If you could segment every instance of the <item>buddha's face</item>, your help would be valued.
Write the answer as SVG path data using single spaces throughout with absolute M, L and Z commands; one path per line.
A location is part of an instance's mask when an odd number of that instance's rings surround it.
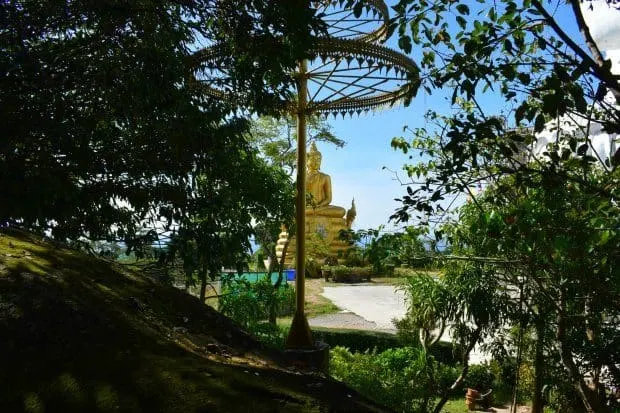
M 307 163 L 307 167 L 308 171 L 314 172 L 319 171 L 321 163 L 321 157 L 315 154 L 312 154 L 308 156 Z

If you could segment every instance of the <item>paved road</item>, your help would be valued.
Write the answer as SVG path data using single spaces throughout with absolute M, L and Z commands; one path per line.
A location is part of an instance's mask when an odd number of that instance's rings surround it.
M 327 298 L 344 311 L 340 313 L 330 314 L 314 318 L 308 320 L 310 325 L 335 328 L 345 328 L 382 331 L 396 333 L 396 329 L 392 322 L 393 319 L 402 319 L 406 313 L 406 306 L 404 293 L 393 286 L 383 285 L 366 285 L 362 284 L 333 287 L 325 286 L 322 295 Z M 490 359 L 490 355 L 482 353 L 477 346 L 470 355 L 470 363 L 478 364 Z M 449 327 L 442 337 L 442 341 L 452 341 Z
M 322 295 L 329 299 L 337 306 L 342 309 L 355 314 L 366 320 L 370 321 L 376 324 L 376 329 L 385 330 L 396 332 L 396 329 L 392 322 L 393 319 L 400 319 L 404 317 L 406 313 L 406 309 L 403 292 L 395 289 L 394 286 L 360 285 L 349 285 L 351 286 L 325 287 Z

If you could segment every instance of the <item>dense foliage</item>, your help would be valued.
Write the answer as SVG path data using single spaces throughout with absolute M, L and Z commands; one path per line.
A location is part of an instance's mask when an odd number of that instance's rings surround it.
M 416 216 L 426 222 L 442 217 L 447 226 L 435 226 L 437 239 L 446 239 L 454 249 L 445 280 L 427 280 L 409 289 L 411 305 L 410 323 L 425 330 L 446 319 L 455 326 L 480 326 L 480 335 L 470 335 L 470 340 L 483 342 L 485 334 L 501 338 L 504 324 L 518 326 L 522 332 L 511 350 L 521 355 L 527 328 L 533 329 L 538 345 L 533 349 L 534 383 L 532 387 L 533 411 L 542 412 L 542 385 L 577 393 L 587 411 L 607 412 L 605 383 L 618 382 L 618 320 L 620 228 L 618 153 L 611 142 L 606 153 L 593 143 L 592 135 L 600 131 L 612 134 L 620 131 L 619 84 L 592 38 L 583 17 L 579 1 L 550 2 L 572 14 L 584 39 L 575 41 L 553 17 L 549 5 L 533 0 L 480 3 L 441 1 L 434 2 L 402 0 L 397 7 L 401 48 L 410 49 L 414 44 L 422 49 L 427 91 L 449 87 L 457 110 L 452 114 L 429 113 L 429 127 L 415 130 L 411 142 L 399 137 L 392 143 L 407 152 L 416 150 L 425 161 L 405 167 L 410 177 L 423 182 L 418 188 L 410 187 L 395 218 L 404 221 Z M 507 112 L 499 113 L 480 104 L 483 92 L 505 100 Z M 466 193 L 470 201 L 457 215 L 447 210 L 446 198 Z M 610 7 L 609 12 L 617 13 L 611 2 L 592 2 L 593 7 Z M 429 301 L 424 297 L 430 291 L 446 299 Z M 539 133 L 545 131 L 550 141 L 542 141 Z M 452 318 L 461 311 L 461 320 Z
M 371 266 L 375 274 L 383 275 L 393 272 L 395 267 L 400 266 L 420 267 L 428 263 L 428 251 L 422 238 L 425 233 L 425 229 L 412 226 L 408 226 L 401 232 L 385 232 L 383 226 L 375 229 L 342 231 L 339 235 L 341 240 L 348 242 L 350 247 L 342 253 L 340 259 L 346 266 Z
M 330 374 L 337 379 L 341 380 L 363 394 L 398 412 L 426 412 L 433 403 L 440 389 L 453 382 L 458 374 L 457 368 L 437 363 L 433 357 L 428 357 L 423 349 L 408 347 L 388 349 L 380 353 L 352 353 L 342 347 L 336 347 L 331 350 L 330 365 Z
M 154 232 L 192 215 L 190 198 L 209 196 L 209 204 L 221 209 L 228 193 L 219 194 L 218 189 L 231 185 L 243 191 L 252 187 L 250 176 L 230 175 L 252 155 L 243 135 L 248 123 L 242 118 L 227 115 L 231 109 L 201 95 L 191 87 L 191 56 L 197 45 L 217 41 L 229 52 L 229 64 L 239 87 L 244 87 L 257 110 L 268 111 L 272 102 L 288 90 L 291 80 L 286 73 L 307 47 L 313 27 L 312 10 L 265 0 L 231 1 L 85 1 L 3 2 L 0 6 L 0 120 L 4 133 L 0 146 L 0 191 L 8 201 L 0 205 L 0 222 L 41 231 L 50 229 L 56 238 L 120 239 L 130 247 L 147 232 L 153 238 Z M 212 192 L 196 195 L 198 176 Z
M 355 282 L 370 281 L 373 274 L 373 268 L 369 266 L 365 267 L 350 267 L 343 265 L 339 265 L 331 266 L 325 265 L 321 267 L 323 277 L 327 281 L 331 280 L 335 282 Z
M 258 118 L 251 124 L 249 141 L 259 147 L 261 153 L 270 164 L 281 167 L 291 178 L 296 171 L 297 143 L 297 136 L 296 119 L 289 115 L 280 117 L 264 116 Z M 307 130 L 306 143 L 309 147 L 312 142 L 321 142 L 331 144 L 341 149 L 346 142 L 333 134 L 332 129 L 326 119 L 319 117 L 307 116 Z
M 223 287 L 219 303 L 219 311 L 228 316 L 250 331 L 260 331 L 259 326 L 269 319 L 272 307 L 275 307 L 276 315 L 280 317 L 289 316 L 293 314 L 295 306 L 295 295 L 294 288 L 285 283 L 280 288 L 274 288 L 270 277 L 266 276 L 253 283 L 246 280 L 234 277 L 228 280 L 223 280 Z

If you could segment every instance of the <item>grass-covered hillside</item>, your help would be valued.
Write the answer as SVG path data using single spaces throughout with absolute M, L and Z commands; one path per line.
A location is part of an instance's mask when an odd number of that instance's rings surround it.
M 278 353 L 268 351 L 224 317 L 183 292 L 157 283 L 117 265 L 51 244 L 31 234 L 4 231 L 0 236 L 0 412 L 279 412 L 377 412 L 382 410 L 343 385 L 316 375 L 303 374 L 286 369 Z

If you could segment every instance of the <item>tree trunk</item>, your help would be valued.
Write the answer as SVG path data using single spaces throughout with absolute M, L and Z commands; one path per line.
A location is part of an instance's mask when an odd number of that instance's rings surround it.
M 520 381 L 520 368 L 522 360 L 522 354 L 523 338 L 525 327 L 525 323 L 521 320 L 519 327 L 518 337 L 517 342 L 517 350 L 515 382 L 513 387 L 512 402 L 510 408 L 510 413 L 516 413 L 517 409 L 518 392 Z
M 191 282 L 192 272 L 186 272 L 185 275 L 185 292 L 189 293 L 190 292 Z
M 473 334 L 469 344 L 463 356 L 463 368 L 460 375 L 452 385 L 444 394 L 436 406 L 433 412 L 436 413 L 440 413 L 443 407 L 448 400 L 453 391 L 460 386 L 467 375 L 469 368 L 469 356 L 479 339 L 482 331 L 481 327 L 477 327 Z
M 543 352 L 544 348 L 544 333 L 545 327 L 544 322 L 540 317 L 535 321 L 536 334 L 536 338 L 534 360 L 534 387 L 532 397 L 532 413 L 543 413 L 544 401 L 542 395 L 542 391 L 544 379 L 544 356 Z
M 277 290 L 281 282 L 279 277 L 277 281 L 273 286 L 273 299 L 270 300 L 269 311 L 269 323 L 274 326 L 277 324 L 277 299 L 275 298 L 277 294 Z M 270 253 L 270 260 L 269 267 L 265 270 L 267 270 L 267 277 L 271 283 L 271 274 L 273 270 L 274 263 L 277 262 L 277 258 L 275 255 L 275 248 L 274 251 Z
M 203 304 L 205 302 L 206 292 L 206 284 L 207 286 L 206 277 L 206 273 L 205 271 L 201 271 L 199 275 L 200 281 L 200 300 Z
M 272 273 L 274 264 L 277 263 L 278 277 L 277 281 L 274 285 L 274 293 L 277 293 L 277 291 L 280 287 L 284 279 L 283 274 L 284 263 L 289 243 L 288 238 L 283 248 L 282 255 L 280 261 L 277 260 L 277 256 L 275 250 L 275 245 L 272 251 L 271 258 L 270 268 L 267 270 L 270 278 Z M 277 303 L 274 299 L 272 303 L 269 310 L 269 323 L 275 326 L 277 323 Z
M 587 386 L 573 359 L 572 351 L 566 337 L 566 317 L 564 313 L 565 309 L 564 292 L 562 292 L 559 303 L 560 311 L 557 317 L 557 332 L 556 332 L 561 361 L 568 373 L 571 381 L 575 387 L 588 413 L 611 413 L 611 410 L 600 399 L 598 394 Z

